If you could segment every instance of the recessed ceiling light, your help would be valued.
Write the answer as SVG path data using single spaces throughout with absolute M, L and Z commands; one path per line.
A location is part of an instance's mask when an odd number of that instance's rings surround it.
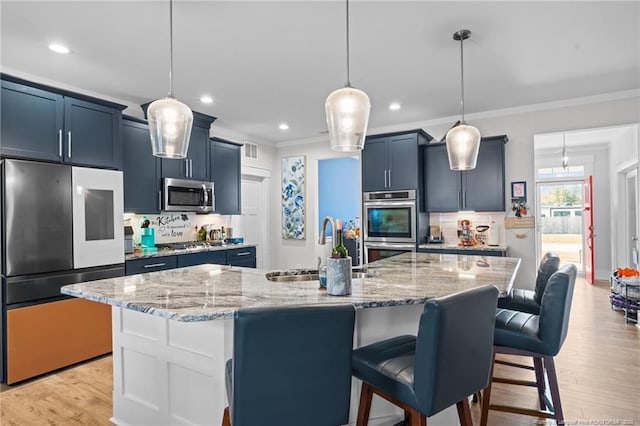
M 289 129 L 289 125 L 286 123 L 282 123 L 279 125 L 279 129 L 282 130 L 287 130 Z
M 390 110 L 398 110 L 402 107 L 401 106 L 398 102 L 394 102 L 390 104 L 389 107 Z
M 48 46 L 50 50 L 54 51 L 54 52 L 63 54 L 67 54 L 71 51 L 67 47 L 61 44 L 53 43 Z
M 201 95 L 200 101 L 205 104 L 209 104 L 213 103 L 213 99 L 212 97 L 207 95 L 203 95 L 202 97 Z

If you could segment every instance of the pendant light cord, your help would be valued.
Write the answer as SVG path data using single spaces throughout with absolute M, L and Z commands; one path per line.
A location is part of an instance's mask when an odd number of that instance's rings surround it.
M 461 98 L 462 114 L 462 118 L 461 123 L 463 124 L 465 123 L 464 114 L 464 63 L 463 46 L 463 42 L 464 38 L 462 36 L 460 40 L 461 50 Z
M 173 99 L 173 84 L 172 80 L 173 70 L 173 37 L 172 14 L 172 5 L 173 1 L 170 0 L 170 11 L 169 15 L 170 31 L 170 60 L 169 83 L 169 97 Z
M 350 47 L 349 32 L 350 34 L 349 27 L 349 0 L 346 0 L 346 41 L 347 63 L 347 82 L 345 87 L 351 87 L 350 78 Z

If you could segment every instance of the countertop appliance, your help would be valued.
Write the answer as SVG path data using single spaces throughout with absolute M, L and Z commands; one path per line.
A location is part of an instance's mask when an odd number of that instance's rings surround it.
M 398 191 L 364 192 L 363 197 L 363 211 L 364 217 L 363 226 L 365 261 L 370 262 L 409 251 L 416 251 L 416 224 L 417 220 L 416 213 L 416 190 L 411 190 Z
M 429 227 L 429 232 L 428 241 L 426 241 L 430 244 L 443 244 L 444 240 L 441 226 L 434 225 Z
M 0 188 L 0 216 L 2 257 L 1 261 L 2 291 L 0 295 L 2 309 L 1 372 L 2 381 L 10 381 L 13 362 L 38 352 L 45 366 L 50 348 L 45 347 L 35 338 L 50 326 L 53 334 L 59 333 L 58 347 L 78 345 L 72 350 L 83 354 L 80 359 L 64 358 L 64 365 L 50 366 L 51 370 L 97 355 L 82 351 L 84 342 L 68 341 L 75 331 L 60 327 L 58 321 L 66 320 L 52 313 L 75 309 L 76 302 L 89 303 L 81 300 L 70 300 L 59 292 L 62 285 L 124 275 L 123 191 L 122 172 L 75 167 L 67 165 L 8 159 L 2 159 L 1 164 L 2 184 Z M 8 345 L 9 336 L 17 338 L 29 353 L 21 353 L 20 344 Z M 61 300 L 66 309 L 59 308 Z M 84 322 L 90 322 L 92 318 L 84 318 Z M 28 378 L 18 374 L 19 380 Z
M 181 179 L 167 178 L 163 178 L 163 202 L 162 211 L 168 211 L 210 213 L 214 211 L 215 206 L 214 183 Z

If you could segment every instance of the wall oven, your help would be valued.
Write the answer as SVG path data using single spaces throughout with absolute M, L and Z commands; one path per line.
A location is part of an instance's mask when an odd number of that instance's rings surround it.
M 416 190 L 411 190 L 401 191 L 367 192 L 363 193 L 363 211 L 364 219 L 363 224 L 365 257 L 367 262 L 371 262 L 406 252 L 416 251 L 416 218 Z
M 416 244 L 416 194 L 414 189 L 405 191 L 383 192 L 367 192 L 363 194 L 364 233 L 364 242 L 412 243 Z
M 213 182 L 205 182 L 168 178 L 163 178 L 163 211 L 168 211 L 208 213 L 213 212 L 215 208 L 214 191 L 214 186 Z

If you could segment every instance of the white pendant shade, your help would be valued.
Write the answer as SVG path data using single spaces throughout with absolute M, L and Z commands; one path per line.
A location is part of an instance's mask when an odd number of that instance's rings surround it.
M 466 170 L 475 169 L 480 145 L 481 134 L 477 128 L 465 124 L 461 124 L 449 130 L 446 136 L 446 147 L 451 170 Z
M 364 146 L 371 105 L 369 98 L 366 93 L 358 89 L 351 87 L 345 87 L 331 93 L 328 97 L 325 104 L 326 116 L 330 142 L 332 150 L 339 151 L 357 151 L 362 150 Z
M 186 105 L 171 97 L 167 97 L 150 103 L 147 111 L 147 115 L 152 145 L 153 155 L 158 157 L 179 159 L 187 156 L 188 149 L 193 120 L 193 114 L 190 108 Z

